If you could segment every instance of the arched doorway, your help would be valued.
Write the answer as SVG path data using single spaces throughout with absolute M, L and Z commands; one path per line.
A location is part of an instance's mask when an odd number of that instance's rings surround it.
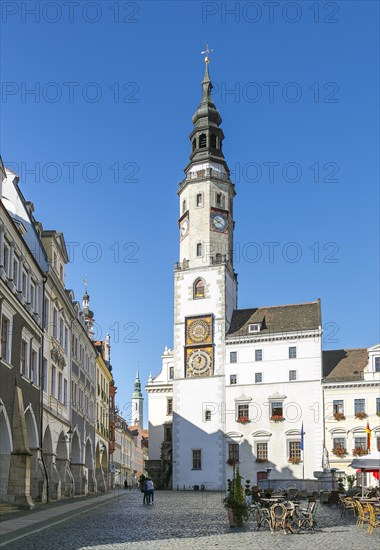
M 12 437 L 8 415 L 2 400 L 0 400 L 0 501 L 7 502 L 10 500 L 8 494 L 8 485 L 10 464 L 12 448 Z

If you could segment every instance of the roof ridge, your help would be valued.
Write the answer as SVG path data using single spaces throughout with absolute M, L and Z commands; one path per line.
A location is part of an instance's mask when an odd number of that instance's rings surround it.
M 368 348 L 364 347 L 359 347 L 361 348 L 343 348 L 331 350 L 323 350 L 323 352 L 329 352 L 346 351 L 356 351 L 363 350 L 368 351 Z
M 316 301 L 308 302 L 304 302 L 293 304 L 286 304 L 270 306 L 261 306 L 249 308 L 239 308 L 234 311 L 247 311 L 255 309 L 255 310 L 266 309 L 271 309 L 285 307 L 294 307 L 302 305 L 306 305 L 317 304 L 319 300 L 314 300 Z

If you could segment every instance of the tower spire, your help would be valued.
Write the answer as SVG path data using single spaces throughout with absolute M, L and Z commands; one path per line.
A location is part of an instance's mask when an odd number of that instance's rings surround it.
M 205 69 L 202 84 L 202 99 L 192 119 L 194 127 L 189 137 L 192 144 L 192 150 L 190 156 L 190 162 L 185 169 L 186 174 L 194 164 L 209 162 L 218 163 L 223 165 L 225 171 L 229 176 L 229 170 L 222 151 L 222 142 L 224 138 L 223 130 L 219 127 L 222 121 L 220 114 L 213 101 L 211 94 L 213 88 L 209 72 L 210 50 L 206 44 L 206 50 L 201 53 L 206 55 L 205 60 Z
M 137 366 L 136 376 L 134 386 L 134 390 L 132 396 L 132 424 L 139 424 L 142 428 L 143 424 L 143 396 L 141 390 L 141 383 L 139 373 L 139 363 Z

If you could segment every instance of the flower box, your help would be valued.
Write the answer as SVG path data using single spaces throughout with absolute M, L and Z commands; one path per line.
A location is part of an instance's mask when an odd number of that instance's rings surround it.
M 333 416 L 334 416 L 334 419 L 338 421 L 342 421 L 346 419 L 345 415 L 343 414 L 345 413 L 339 412 L 335 412 Z
M 355 418 L 362 420 L 368 417 L 368 415 L 364 412 L 356 412 L 355 414 Z
M 286 419 L 281 415 L 272 415 L 270 418 L 271 421 L 276 422 L 282 422 Z
M 238 459 L 230 458 L 227 460 L 227 464 L 232 466 L 238 464 L 239 462 L 239 460 Z
M 245 424 L 250 423 L 250 419 L 247 417 L 238 417 L 237 420 L 238 423 Z
M 343 457 L 347 454 L 347 450 L 343 447 L 335 447 L 337 448 L 333 448 L 332 451 L 333 454 L 338 457 Z
M 255 462 L 258 463 L 263 463 L 268 462 L 268 459 L 260 458 L 256 458 Z
M 353 456 L 363 456 L 368 455 L 369 452 L 368 449 L 366 449 L 359 447 L 355 447 L 352 451 Z
M 288 459 L 288 463 L 289 462 L 293 464 L 298 464 L 302 462 L 300 458 L 295 457 L 291 457 Z

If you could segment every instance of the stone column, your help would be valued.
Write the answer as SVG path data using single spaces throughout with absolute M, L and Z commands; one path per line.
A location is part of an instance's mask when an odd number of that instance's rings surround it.
M 34 449 L 30 449 L 32 454 L 31 461 L 31 485 L 30 492 L 32 497 L 34 501 L 43 502 L 47 502 L 47 495 L 46 478 L 45 473 L 42 462 L 40 456 L 40 449 L 36 448 Z
M 86 472 L 85 464 L 81 463 L 75 463 L 71 462 L 71 472 L 73 476 L 74 484 L 74 495 L 88 495 L 88 480 Z
M 56 458 L 56 464 L 58 472 L 60 477 L 61 483 L 61 496 L 72 498 L 74 493 L 74 479 L 70 467 L 69 459 L 65 458 Z
M 97 467 L 96 470 L 96 477 L 97 487 L 98 491 L 103 492 L 107 491 L 106 490 L 106 482 L 103 470 L 101 467 Z
M 33 509 L 34 505 L 30 493 L 30 476 L 31 458 L 32 454 L 28 446 L 28 441 L 24 411 L 23 398 L 21 388 L 15 386 L 14 405 L 12 422 L 13 442 L 13 450 L 11 454 L 10 469 L 8 487 L 8 493 L 13 499 L 14 504 L 23 509 Z
M 44 459 L 48 477 L 48 500 L 59 500 L 61 497 L 61 479 L 55 463 L 55 454 L 44 453 Z

